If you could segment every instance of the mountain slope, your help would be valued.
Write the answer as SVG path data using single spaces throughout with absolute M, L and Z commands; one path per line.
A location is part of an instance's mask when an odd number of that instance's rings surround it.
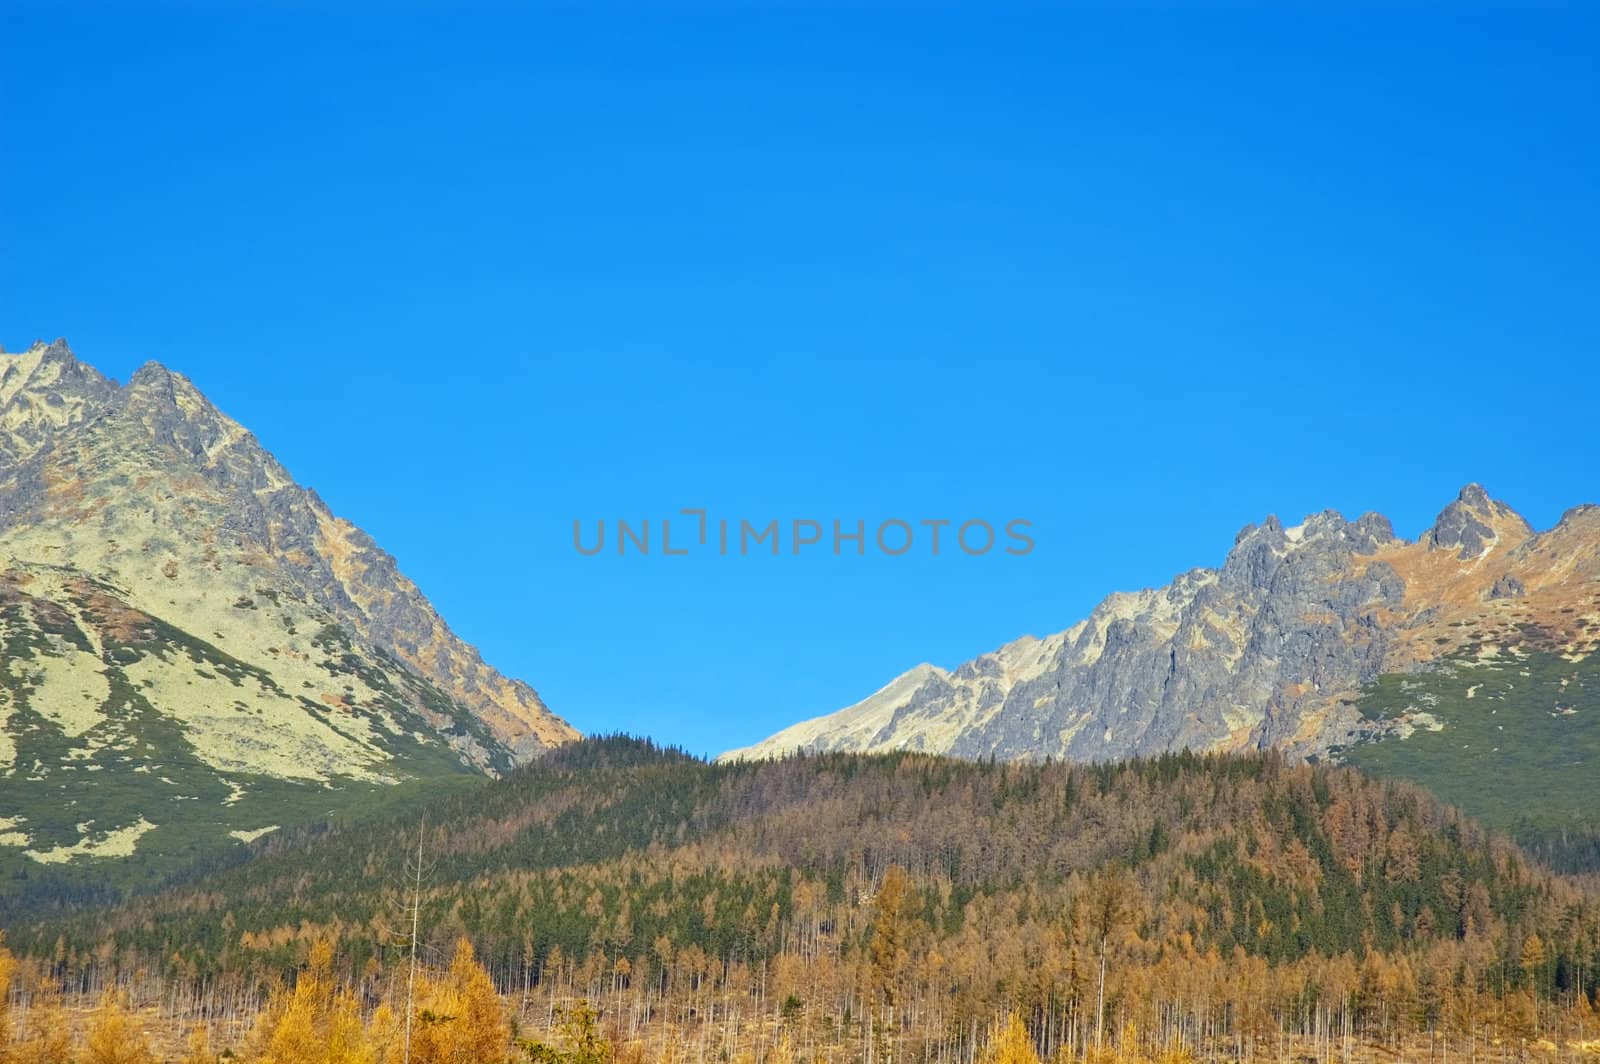
M 1600 869 L 1600 677 L 1600 655 L 1552 649 L 1536 636 L 1523 640 L 1487 643 L 1452 654 L 1424 672 L 1385 675 L 1364 690 L 1358 706 L 1366 717 L 1383 725 L 1369 739 L 1335 752 L 1340 759 L 1370 773 L 1414 781 L 1490 825 L 1506 830 L 1553 868 L 1578 871 Z
M 526 684 L 500 676 L 452 632 L 388 554 L 303 487 L 242 427 L 216 410 L 188 380 L 150 362 L 121 388 L 75 358 L 61 341 L 0 359 L 0 720 L 0 877 L 97 856 L 165 855 L 149 868 L 167 867 L 176 855 L 345 808 L 405 781 L 501 772 L 577 735 Z
M 907 674 L 864 703 L 793 727 L 724 758 L 768 757 L 790 750 L 878 750 L 908 748 L 968 757 L 1110 759 L 1182 749 L 1229 750 L 1276 747 L 1301 755 L 1319 754 L 1384 733 L 1385 726 L 1364 716 L 1358 707 L 1364 687 L 1389 674 L 1416 672 L 1468 647 L 1522 641 L 1531 630 L 1553 651 L 1585 656 L 1600 638 L 1600 508 L 1579 507 L 1542 535 L 1477 485 L 1468 485 L 1415 543 L 1395 537 L 1387 520 L 1373 513 L 1351 522 L 1330 510 L 1287 529 L 1274 518 L 1242 530 L 1221 568 L 1192 570 L 1160 589 L 1110 595 L 1080 624 L 1042 641 L 1027 637 L 948 672 L 927 665 Z

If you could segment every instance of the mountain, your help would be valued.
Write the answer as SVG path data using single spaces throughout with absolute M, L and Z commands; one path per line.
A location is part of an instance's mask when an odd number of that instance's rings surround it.
M 949 671 L 923 664 L 852 707 L 793 726 L 723 759 L 773 757 L 795 749 L 870 751 L 909 749 L 973 758 L 1107 760 L 1179 750 L 1221 751 L 1278 748 L 1296 756 L 1345 755 L 1356 746 L 1438 730 L 1450 735 L 1452 707 L 1393 698 L 1396 677 L 1418 684 L 1526 658 L 1564 662 L 1569 697 L 1577 694 L 1600 635 L 1600 508 L 1580 505 L 1549 530 L 1538 534 L 1513 509 L 1469 484 L 1415 542 L 1396 537 L 1388 520 L 1371 512 L 1352 522 L 1329 510 L 1285 529 L 1275 517 L 1240 531 L 1221 568 L 1191 570 L 1159 589 L 1109 595 L 1082 622 L 1042 640 L 1028 636 Z M 1557 714 L 1561 698 L 1544 691 L 1527 709 L 1568 730 L 1555 749 L 1600 745 L 1600 713 Z M 1404 752 L 1386 755 L 1396 771 L 1404 768 Z
M 972 1035 L 1012 1009 L 1027 1017 L 1048 1055 L 1095 1038 L 1101 977 L 1106 1032 L 1151 1031 L 1155 1045 L 1218 1039 L 1217 1059 L 1241 1059 L 1235 1038 L 1307 1040 L 1329 1029 L 1362 1039 L 1422 1037 L 1397 1059 L 1425 1059 L 1430 1037 L 1483 1040 L 1479 1026 L 1534 1009 L 1555 1016 L 1600 962 L 1600 914 L 1580 884 L 1535 867 L 1513 846 L 1417 789 L 1330 765 L 1293 764 L 1277 753 L 1187 754 L 1102 766 L 970 762 L 916 754 L 828 755 L 714 765 L 634 740 L 612 738 L 574 743 L 504 778 L 397 815 L 266 839 L 252 861 L 114 908 L 7 926 L 11 948 L 50 961 L 52 979 L 106 978 L 109 958 L 131 982 L 251 988 L 306 969 L 325 942 L 365 996 L 404 1008 L 415 853 L 423 852 L 418 922 L 424 954 L 441 965 L 465 936 L 531 1031 L 545 1029 L 552 1011 L 583 997 L 601 1008 L 611 1037 L 641 1043 L 618 1060 L 678 1060 L 696 1044 L 727 1048 L 729 1060 L 793 1059 L 761 1053 L 781 1034 L 813 1060 L 890 1059 L 862 1046 L 886 1039 L 895 1060 L 969 1060 Z M 1492 1037 L 1529 1037 L 1508 1026 Z
M 0 881 L 89 865 L 84 883 L 111 878 L 93 857 L 138 856 L 153 874 L 191 854 L 408 791 L 405 785 L 505 771 L 577 736 L 526 684 L 500 675 L 454 633 L 385 551 L 292 478 L 249 432 L 216 409 L 186 378 L 151 362 L 121 387 L 81 361 L 61 341 L 0 357 Z

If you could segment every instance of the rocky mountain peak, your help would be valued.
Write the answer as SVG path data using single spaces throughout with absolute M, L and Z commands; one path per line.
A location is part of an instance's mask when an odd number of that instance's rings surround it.
M 188 378 L 155 361 L 147 361 L 136 370 L 122 390 L 126 403 L 141 402 L 169 408 L 186 417 L 200 416 L 228 420 Z
M 66 341 L 59 338 L 53 341 L 35 340 L 26 351 L 9 355 L 7 369 L 0 372 L 0 376 L 9 376 L 12 368 L 21 369 L 23 377 L 31 377 L 33 386 L 41 389 L 49 387 L 64 376 L 70 381 L 80 378 L 110 384 L 109 380 L 92 367 L 77 358 Z
M 1565 511 L 1561 517 L 1557 527 L 1570 526 L 1582 523 L 1592 522 L 1600 518 L 1600 505 L 1590 504 L 1581 504 Z
M 1164 588 L 1110 594 L 1079 623 L 1044 640 L 1023 639 L 915 687 L 902 686 L 839 714 L 815 718 L 729 756 L 771 756 L 792 749 L 921 749 L 963 756 L 1103 760 L 1175 750 L 1279 747 L 1297 755 L 1328 754 L 1372 730 L 1356 708 L 1361 693 L 1381 675 L 1423 669 L 1495 636 L 1523 640 L 1530 623 L 1574 662 L 1600 647 L 1600 628 L 1587 635 L 1600 594 L 1600 507 L 1576 507 L 1551 531 L 1537 536 L 1514 510 L 1470 484 L 1416 542 L 1397 537 L 1388 519 L 1371 511 L 1352 521 L 1330 508 L 1287 528 L 1275 515 L 1241 529 L 1220 568 L 1183 573 Z
M 1389 522 L 1380 515 L 1368 513 L 1352 523 L 1336 510 L 1329 509 L 1308 515 L 1297 525 L 1286 528 L 1276 516 L 1269 516 L 1259 525 L 1248 525 L 1238 534 L 1219 574 L 1222 586 L 1237 589 L 1270 587 L 1283 566 L 1292 565 L 1294 570 L 1307 572 L 1335 565 L 1337 559 L 1354 554 L 1370 554 L 1396 540 Z
M 0 351 L 4 357 L 0 364 L 0 403 L 8 403 L 25 392 L 47 392 L 65 377 L 69 384 L 80 376 L 108 383 L 97 371 L 76 359 L 65 341 L 59 339 L 50 343 L 35 341 L 25 352 L 10 354 Z
M 174 388 L 178 376 L 157 360 L 147 360 L 133 373 L 127 384 L 127 388 L 134 391 L 151 390 L 170 393 Z
M 1477 559 L 1498 545 L 1515 546 L 1532 536 L 1534 531 L 1523 518 L 1504 502 L 1492 499 L 1479 483 L 1470 483 L 1462 488 L 1456 499 L 1441 511 L 1425 538 L 1432 550 L 1455 550 L 1462 560 Z
M 134 374 L 120 394 L 121 412 L 126 419 L 140 424 L 155 443 L 177 449 L 224 487 L 258 488 L 288 484 L 290 479 L 286 471 L 256 442 L 254 436 L 214 406 L 188 378 L 153 361 L 145 363 Z
M 12 355 L 0 354 L 0 471 L 28 459 L 56 430 L 83 422 L 106 407 L 117 393 L 116 384 L 76 358 L 64 340 L 47 343 L 36 341 L 23 353 Z
M 299 485 L 249 431 L 217 408 L 187 377 L 153 361 L 141 366 L 121 389 L 80 361 L 59 341 L 18 356 L 0 356 L 0 408 L 6 418 L 0 440 L 0 557 L 50 564 L 68 560 L 126 590 L 133 606 L 159 616 L 190 594 L 189 612 L 219 610 L 232 621 L 253 621 L 249 608 L 234 609 L 233 602 L 260 601 L 261 587 L 324 609 L 366 653 L 391 657 L 479 719 L 487 730 L 465 754 L 480 765 L 508 765 L 572 738 L 576 733 L 546 708 L 531 687 L 498 674 L 454 634 L 392 558 L 355 526 L 334 516 L 316 495 Z M 278 633 L 261 643 L 257 664 L 270 671 L 295 650 Z M 212 617 L 206 631 L 228 633 L 229 626 Z M 23 416 L 37 407 L 53 413 L 48 418 Z
M 35 339 L 22 354 L 33 354 L 39 352 L 46 352 L 54 359 L 74 359 L 69 346 L 64 338 L 58 338 L 53 341 L 46 341 L 42 339 Z

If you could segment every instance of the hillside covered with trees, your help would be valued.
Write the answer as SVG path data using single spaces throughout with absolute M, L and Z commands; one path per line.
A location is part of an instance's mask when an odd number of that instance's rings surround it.
M 573 1053 L 585 1030 L 621 1059 L 972 1060 L 1007 1038 L 1043 1056 L 1191 1054 L 1211 1058 L 1341 1057 L 1364 1045 L 1436 1047 L 1487 1058 L 1545 1044 L 1565 1053 L 1600 1035 L 1592 1013 L 1600 954 L 1600 901 L 1579 883 L 1533 866 L 1517 848 L 1408 784 L 1370 779 L 1351 769 L 1290 763 L 1277 755 L 1164 757 L 1105 766 L 972 763 L 914 754 L 800 756 L 774 762 L 714 765 L 640 741 L 616 738 L 581 742 L 470 794 L 444 797 L 403 817 L 324 827 L 261 843 L 253 860 L 109 910 L 12 921 L 7 942 L 21 959 L 20 997 L 120 993 L 176 1039 L 203 1022 L 215 1044 L 262 1057 L 259 1008 L 279 1016 L 308 984 L 331 1019 L 335 992 L 360 1030 L 404 1016 L 413 917 L 423 978 L 468 989 L 468 966 L 487 975 L 504 999 L 507 1053 Z M 435 1025 L 459 1014 L 429 1006 Z

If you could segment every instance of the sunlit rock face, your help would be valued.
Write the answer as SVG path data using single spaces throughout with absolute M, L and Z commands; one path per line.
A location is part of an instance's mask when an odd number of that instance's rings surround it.
M 1585 654 L 1593 649 L 1600 570 L 1600 510 L 1588 505 L 1569 512 L 1555 528 L 1536 534 L 1517 513 L 1473 483 L 1442 511 L 1433 526 L 1412 542 L 1396 536 L 1386 518 L 1370 513 L 1352 522 L 1329 510 L 1286 529 L 1275 517 L 1242 530 L 1220 568 L 1192 570 L 1159 589 L 1109 595 L 1085 620 L 1044 640 L 1026 637 L 950 671 L 924 664 L 858 704 L 794 726 L 723 758 L 768 757 L 796 750 L 920 750 L 970 757 L 1106 760 L 1185 749 L 1208 751 L 1277 747 L 1299 757 L 1326 753 L 1385 725 L 1364 720 L 1356 707 L 1361 688 L 1383 674 L 1423 669 L 1486 638 L 1520 642 L 1532 638 L 1559 652 Z
M 141 850 L 170 826 L 186 801 L 235 811 L 213 817 L 216 832 L 242 838 L 307 812 L 292 808 L 280 817 L 258 799 L 285 786 L 379 786 L 455 772 L 499 773 L 577 735 L 527 684 L 504 677 L 457 637 L 386 552 L 295 481 L 249 432 L 215 408 L 186 378 L 151 362 L 120 387 L 81 361 L 61 341 L 0 357 L 0 775 L 9 825 L 0 832 L 0 859 L 18 849 L 45 863 Z M 40 795 L 79 806 L 70 826 L 38 809 Z M 100 809 L 95 792 L 122 794 L 124 809 Z M 338 808 L 333 796 L 316 805 L 321 816 Z

